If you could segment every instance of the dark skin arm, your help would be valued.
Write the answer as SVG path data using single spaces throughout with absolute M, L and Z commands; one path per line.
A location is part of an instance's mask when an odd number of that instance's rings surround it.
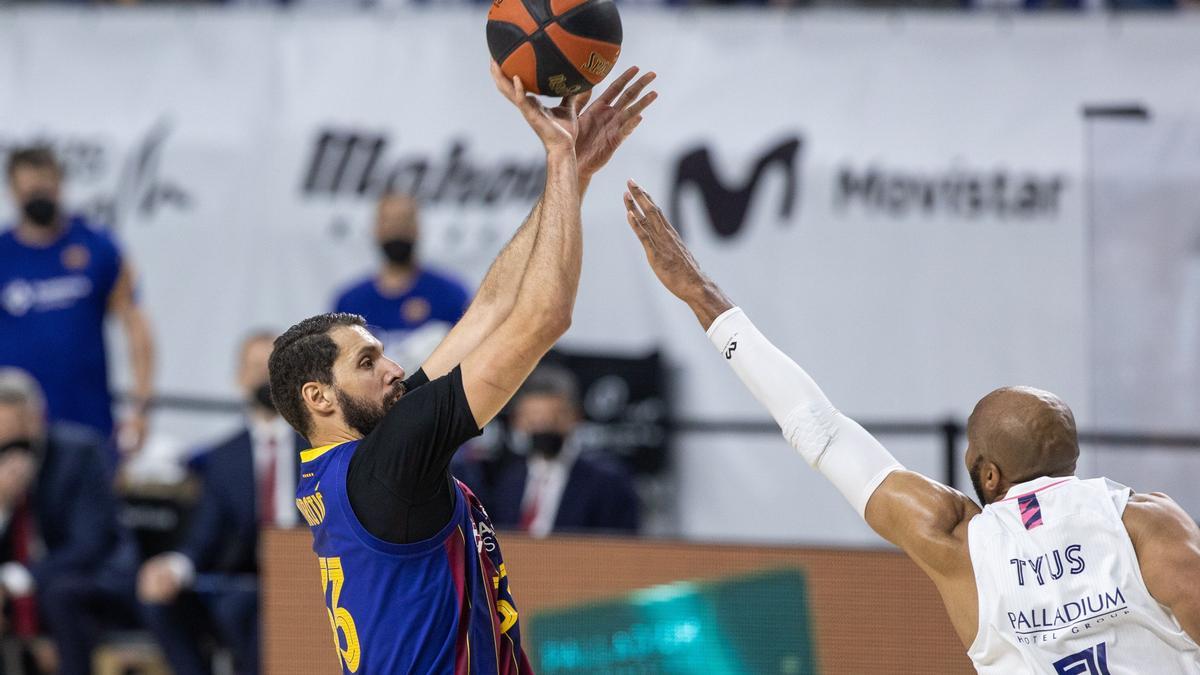
M 1123 520 L 1135 549 L 1144 581 L 1152 596 L 1172 611 L 1184 630 L 1195 641 L 1200 642 L 1200 578 L 1200 529 L 1192 518 L 1167 495 L 1158 493 L 1132 495 L 1123 515 Z
M 865 519 L 877 533 L 903 550 L 925 571 L 939 589 L 960 639 L 967 647 L 974 641 L 977 630 L 977 592 L 967 544 L 967 522 L 981 510 L 976 504 L 960 492 L 914 472 L 898 471 L 889 475 L 874 493 L 866 506 Z M 702 270 L 674 228 L 648 194 L 631 180 L 625 198 L 627 219 L 643 246 L 650 266 L 661 283 L 673 294 L 691 308 L 703 328 L 707 330 L 719 315 L 735 305 Z

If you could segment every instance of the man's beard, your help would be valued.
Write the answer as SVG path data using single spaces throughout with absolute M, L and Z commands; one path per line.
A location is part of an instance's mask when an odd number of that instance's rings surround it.
M 982 459 L 979 459 L 970 467 L 968 472 L 973 486 L 979 500 L 980 505 L 987 505 L 987 501 L 985 498 L 981 484 L 981 477 L 980 479 Z
M 357 431 L 364 436 L 370 434 L 384 418 L 390 408 L 406 393 L 403 383 L 397 380 L 389 393 L 383 401 L 378 402 L 367 400 L 355 399 L 340 388 L 335 388 L 336 393 L 345 421 L 349 427 Z

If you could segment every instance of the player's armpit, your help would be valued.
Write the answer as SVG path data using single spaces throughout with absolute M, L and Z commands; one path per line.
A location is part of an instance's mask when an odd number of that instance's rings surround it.
M 1123 515 L 1123 521 L 1132 541 L 1147 588 L 1156 600 L 1169 608 L 1192 639 L 1200 643 L 1200 569 L 1200 528 L 1192 518 L 1167 495 L 1159 493 L 1132 494 Z
M 962 493 L 915 472 L 903 470 L 892 472 L 873 493 L 866 506 L 865 519 L 877 533 L 903 550 L 931 576 L 956 576 L 961 572 L 971 570 L 966 538 L 966 524 L 980 512 L 980 507 Z

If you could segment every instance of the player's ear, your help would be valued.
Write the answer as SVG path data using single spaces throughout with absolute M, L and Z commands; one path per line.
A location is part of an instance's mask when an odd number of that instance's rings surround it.
M 310 381 L 303 385 L 301 391 L 301 398 L 306 408 L 315 415 L 322 416 L 332 415 L 336 408 L 335 399 L 331 388 L 316 381 Z
M 990 495 L 998 494 L 1008 489 L 1002 485 L 1004 478 L 998 465 L 991 461 L 984 461 L 981 467 L 980 482 L 985 494 Z

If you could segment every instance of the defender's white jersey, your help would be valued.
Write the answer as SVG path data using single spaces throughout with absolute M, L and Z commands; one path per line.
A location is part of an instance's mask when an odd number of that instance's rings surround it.
M 979 633 L 967 653 L 980 674 L 1035 673 L 1053 675 L 1151 675 L 1200 674 L 1200 649 L 1166 608 L 1153 599 L 1143 581 L 1132 543 L 1121 519 L 1132 490 L 1107 480 L 1044 477 L 1012 487 L 1006 499 L 988 505 L 969 523 L 968 541 L 979 597 Z

